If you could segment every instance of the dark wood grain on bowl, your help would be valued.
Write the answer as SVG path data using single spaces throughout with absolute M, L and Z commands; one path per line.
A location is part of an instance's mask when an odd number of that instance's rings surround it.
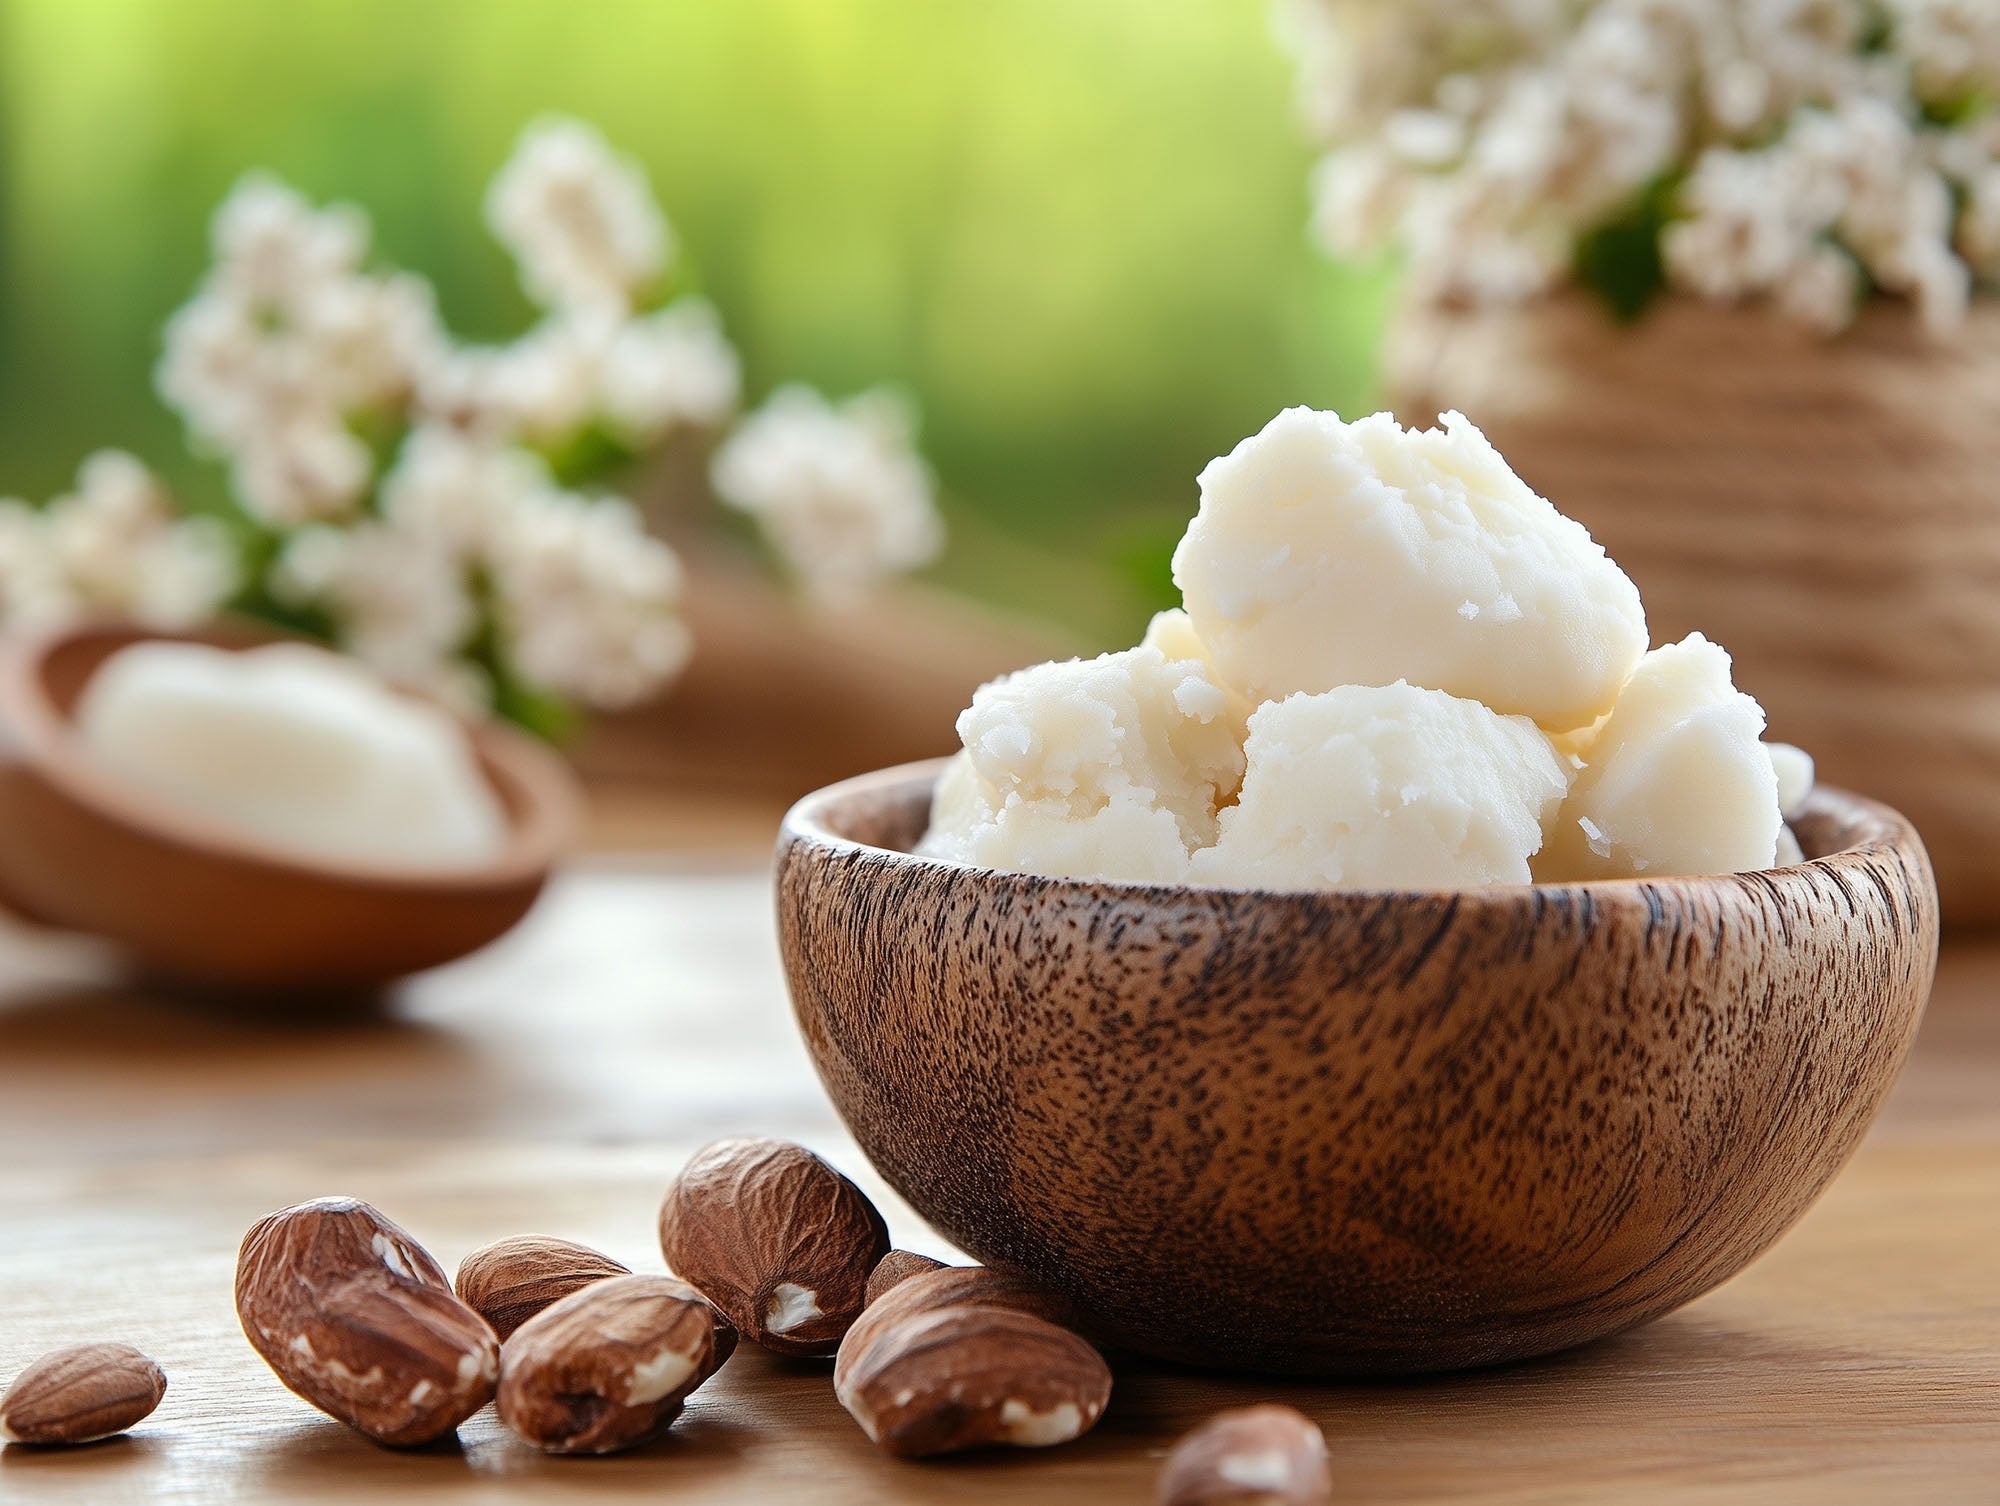
M 1712 1288 L 1761 1252 L 1806 1209 L 1851 1153 L 1893 1082 L 1917 1026 L 1935 968 L 1938 906 L 1921 841 L 1892 810 L 1822 789 L 1799 833 L 1813 861 L 1773 873 L 1438 892 L 1242 892 L 1090 882 L 979 870 L 911 857 L 937 766 L 919 764 L 831 787 L 794 808 L 778 841 L 777 904 L 784 957 L 800 1028 L 833 1101 L 883 1175 L 929 1220 L 973 1255 L 1071 1297 L 1104 1338 L 1158 1356 L 1229 1368 L 1323 1375 L 1468 1367 L 1551 1351 L 1641 1324 Z

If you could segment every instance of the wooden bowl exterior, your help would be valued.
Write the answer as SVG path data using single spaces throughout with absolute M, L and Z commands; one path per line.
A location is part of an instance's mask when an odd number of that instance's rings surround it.
M 1823 789 L 1800 833 L 1815 861 L 1762 874 L 1436 892 L 1238 892 L 1055 879 L 940 864 L 907 854 L 925 822 L 935 765 L 915 765 L 831 787 L 794 808 L 778 841 L 776 905 L 797 1020 L 831 1098 L 881 1173 L 936 1227 L 980 1260 L 1017 1271 L 1077 1301 L 1103 1339 L 1161 1357 L 1230 1369 L 1324 1376 L 1479 1366 L 1556 1350 L 1639 1325 L 1707 1291 L 1752 1260 L 1804 1212 L 1848 1157 L 1889 1091 L 1920 1019 L 1936 963 L 1937 903 L 1927 856 L 1909 823 L 1883 806 Z
M 76 745 L 68 719 L 85 680 L 111 652 L 141 638 L 183 637 L 237 648 L 264 638 L 227 629 L 180 635 L 106 626 L 0 645 L 0 891 L 9 907 L 42 923 L 108 937 L 147 971 L 181 982 L 253 992 L 340 992 L 366 988 L 463 956 L 504 934 L 529 910 L 574 828 L 575 800 L 571 778 L 551 753 L 503 727 L 470 728 L 476 756 L 510 816 L 513 836 L 499 860 L 479 870 L 427 876 L 290 860 L 158 803 L 94 769 Z

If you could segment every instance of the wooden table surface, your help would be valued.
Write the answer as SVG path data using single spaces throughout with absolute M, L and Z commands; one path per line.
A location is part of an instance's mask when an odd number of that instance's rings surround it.
M 376 1017 L 275 1021 L 197 1006 L 121 986 L 89 946 L 7 932 L 0 954 L 0 1381 L 55 1344 L 124 1339 L 157 1356 L 171 1377 L 164 1405 L 131 1436 L 77 1452 L 0 1451 L 0 1500 L 25 1506 L 62 1502 L 1034 1502 L 1145 1503 L 1168 1442 L 1215 1407 L 1267 1397 L 1292 1401 L 1325 1424 L 1344 1502 L 2000 1502 L 2000 942 L 1954 943 L 1915 1057 L 1881 1124 L 1824 1200 L 1772 1254 L 1718 1292 L 1645 1330 L 1570 1355 L 1475 1375 L 1377 1385 L 1284 1386 L 1121 1364 L 1111 1412 L 1089 1438 L 1058 1451 L 912 1465 L 877 1456 L 833 1400 L 825 1366 L 777 1362 L 745 1346 L 662 1444 L 613 1459 L 550 1460 L 510 1438 L 487 1410 L 462 1429 L 459 1446 L 402 1454 L 376 1448 L 292 1398 L 247 1348 L 230 1307 L 230 1278 L 240 1233 L 263 1211 L 313 1195 L 349 1191 L 382 1205 L 451 1268 L 465 1251 L 504 1234 L 543 1230 L 595 1243 L 642 1269 L 658 1266 L 651 1225 L 662 1186 L 692 1146 L 725 1131 L 789 1134 L 817 1146 L 878 1193 L 901 1242 L 943 1252 L 871 1175 L 825 1105 L 789 1023 L 760 866 L 595 859 L 563 878 L 523 930 L 483 956 L 414 983 Z

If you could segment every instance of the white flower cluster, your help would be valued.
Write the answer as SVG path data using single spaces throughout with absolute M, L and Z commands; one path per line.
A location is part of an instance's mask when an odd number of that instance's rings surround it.
M 470 707 L 491 699 L 495 669 L 532 689 L 607 707 L 635 703 L 674 677 L 689 655 L 679 560 L 625 501 L 559 486 L 550 457 L 637 456 L 679 426 L 720 429 L 740 402 L 740 365 L 712 306 L 688 296 L 655 308 L 673 253 L 673 236 L 641 169 L 581 121 L 554 119 L 531 124 L 489 189 L 485 215 L 542 315 L 519 339 L 498 346 L 456 343 L 439 324 L 430 287 L 419 277 L 370 269 L 368 220 L 353 207 L 319 208 L 265 175 L 243 179 L 214 217 L 214 268 L 169 326 L 157 384 L 200 444 L 227 459 L 242 510 L 270 534 L 275 561 L 264 586 L 279 605 L 320 613 L 342 646 L 386 675 Z M 934 555 L 942 538 L 927 471 L 912 449 L 907 416 L 874 394 L 835 409 L 805 389 L 784 389 L 723 448 L 714 475 L 729 499 L 757 518 L 789 565 L 821 596 L 841 598 Z M 0 516 L 0 581 L 18 548 L 11 516 Z M 377 455 L 402 436 L 385 470 Z
M 539 458 L 445 425 L 425 423 L 412 431 L 381 485 L 381 516 L 344 528 L 320 525 L 293 533 L 282 549 L 271 581 L 274 592 L 292 605 L 321 607 L 334 619 L 342 647 L 393 680 L 423 688 L 463 708 L 486 703 L 492 688 L 464 655 L 489 608 L 503 659 L 527 684 L 601 708 L 633 704 L 675 677 L 692 647 L 679 611 L 683 574 L 669 547 L 647 535 L 636 512 L 620 498 L 560 490 Z
M 75 489 L 38 509 L 16 499 L 0 499 L 0 625 L 54 626 L 100 614 L 168 629 L 188 626 L 212 614 L 235 590 L 240 579 L 236 551 L 224 525 L 212 518 L 180 516 L 152 473 L 130 454 L 108 449 L 89 456 L 80 468 Z
M 754 518 L 790 570 L 816 596 L 831 603 L 853 599 L 889 575 L 922 566 L 937 556 L 944 538 L 929 471 L 914 449 L 910 410 L 894 394 L 880 390 L 863 393 L 836 407 L 811 388 L 790 384 L 775 391 L 715 454 L 711 477 L 720 498 Z
M 1407 253 L 1418 296 L 1476 301 L 1518 299 L 1544 291 L 1569 273 L 1581 237 L 1630 211 L 1653 184 L 1683 178 L 1659 246 L 1674 284 L 1716 300 L 1768 296 L 1783 313 L 1825 331 L 1842 327 L 1869 286 L 1910 298 L 1933 330 L 1958 325 L 1974 278 L 2000 279 L 2000 0 L 1286 0 L 1280 16 L 1302 62 L 1303 99 L 1311 124 L 1331 146 L 1313 175 L 1315 233 L 1336 255 L 1364 254 L 1396 240 Z
M 276 527 L 351 515 L 366 494 L 374 468 L 372 451 L 350 426 L 358 416 L 397 408 L 438 343 L 432 291 L 421 277 L 365 271 L 370 229 L 364 214 L 348 205 L 316 210 L 294 191 L 267 175 L 253 174 L 240 182 L 217 211 L 212 224 L 214 263 L 198 294 L 169 320 L 156 382 L 164 400 L 184 416 L 197 443 L 229 460 L 235 494 L 250 514 Z

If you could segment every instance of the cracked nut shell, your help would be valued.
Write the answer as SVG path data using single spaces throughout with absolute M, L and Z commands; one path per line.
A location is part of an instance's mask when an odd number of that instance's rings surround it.
M 885 1223 L 864 1192 L 824 1161 L 799 1145 L 772 1139 L 729 1139 L 709 1145 L 695 1155 L 667 1191 L 659 1218 L 660 1241 L 668 1266 L 713 1301 L 743 1336 L 782 1355 L 829 1355 L 864 1306 L 868 1277 L 890 1248 Z
M 72 1445 L 90 1442 L 123 1432 L 154 1412 L 166 1389 L 166 1379 L 158 1364 L 138 1350 L 122 1343 L 93 1343 L 60 1349 L 44 1355 L 19 1374 L 0 1401 L 0 1441 L 38 1445 Z
M 591 1283 L 630 1273 L 628 1267 L 589 1247 L 551 1236 L 521 1235 L 500 1239 L 464 1257 L 453 1281 L 458 1297 L 486 1320 L 503 1343 L 528 1319 Z
M 454 1295 L 439 1266 L 409 1235 L 375 1209 L 357 1199 L 336 1197 L 306 1202 L 263 1218 L 247 1233 L 238 1259 L 236 1306 L 247 1338 L 287 1387 L 328 1414 L 389 1446 L 415 1446 L 443 1437 L 491 1398 L 498 1371 L 498 1341 L 486 1321 Z
M 663 1431 L 681 1411 L 685 1397 L 713 1372 L 714 1318 L 710 1304 L 687 1284 L 667 1277 L 628 1275 L 599 1281 L 566 1297 L 524 1324 L 504 1345 L 496 1403 L 503 1422 L 524 1439 L 549 1452 L 601 1454 L 639 1445 Z
M 845 1350 L 835 1386 L 838 1399 L 879 1447 L 901 1457 L 922 1457 L 988 1445 L 1041 1447 L 1073 1440 L 1096 1423 L 1109 1399 L 1112 1377 L 1102 1357 L 1082 1337 L 1032 1314 L 1003 1307 L 956 1304 L 909 1315 L 883 1328 L 851 1353 Z
M 1162 1469 L 1156 1499 L 1159 1506 L 1323 1506 L 1333 1498 L 1326 1443 L 1320 1428 L 1297 1410 L 1281 1405 L 1261 1405 L 1220 1412 L 1184 1437 L 1172 1451 Z

